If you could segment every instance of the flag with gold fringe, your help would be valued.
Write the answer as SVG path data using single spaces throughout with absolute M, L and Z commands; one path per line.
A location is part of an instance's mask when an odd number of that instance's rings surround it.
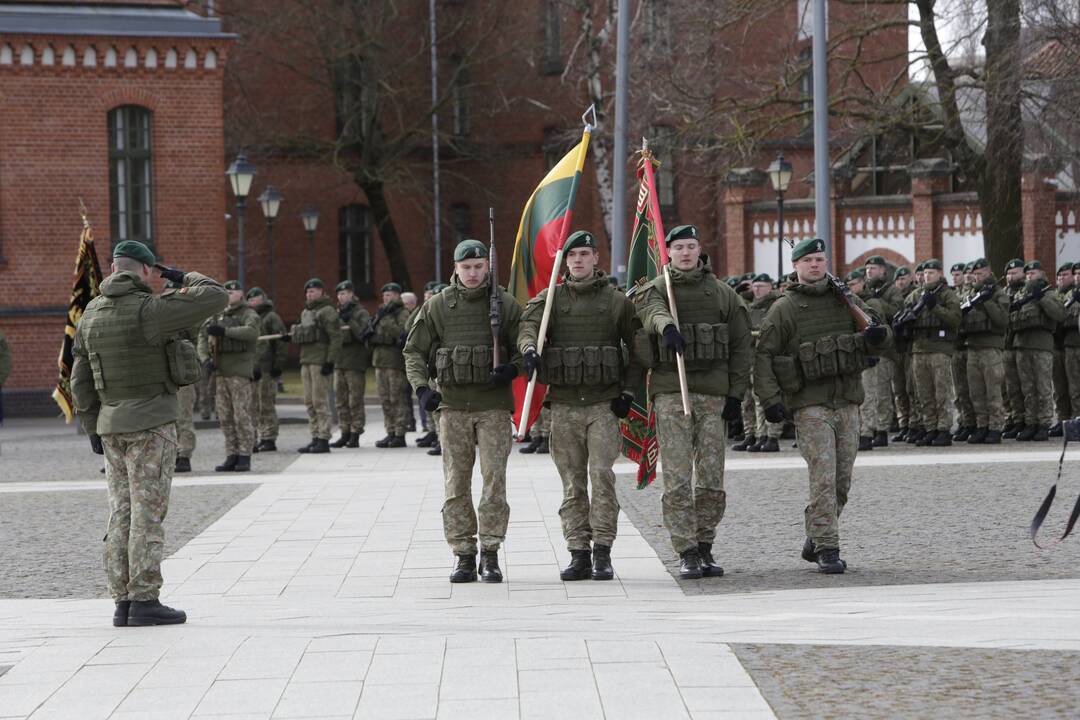
M 59 374 L 56 387 L 52 396 L 63 412 L 67 423 L 71 422 L 74 412 L 70 383 L 73 360 L 73 347 L 77 323 L 91 300 L 99 294 L 99 286 L 102 278 L 90 224 L 83 208 L 82 213 L 83 226 L 73 276 L 72 286 L 62 344 L 58 361 Z

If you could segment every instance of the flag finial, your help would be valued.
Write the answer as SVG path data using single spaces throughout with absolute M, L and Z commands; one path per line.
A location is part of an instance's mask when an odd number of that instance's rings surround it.
M 597 118 L 595 104 L 591 104 L 581 117 L 582 121 L 585 126 L 586 131 L 590 132 L 597 126 Z

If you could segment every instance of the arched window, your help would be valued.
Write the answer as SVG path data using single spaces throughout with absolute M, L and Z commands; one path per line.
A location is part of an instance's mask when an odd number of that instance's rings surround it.
M 128 105 L 116 108 L 108 113 L 109 149 L 110 213 L 112 241 L 138 240 L 153 248 L 153 186 L 151 132 L 151 112 L 146 108 Z

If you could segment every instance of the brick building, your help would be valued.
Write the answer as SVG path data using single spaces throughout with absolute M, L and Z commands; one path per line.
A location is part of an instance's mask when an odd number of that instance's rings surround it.
M 60 346 L 80 230 L 79 199 L 85 203 L 105 273 L 112 243 L 127 238 L 147 241 L 166 262 L 222 276 L 226 267 L 224 214 L 223 71 L 232 41 L 217 19 L 203 17 L 170 0 L 111 0 L 103 2 L 0 2 L 0 326 L 11 344 L 15 364 L 3 392 L 8 415 L 56 411 L 50 394 L 56 378 L 56 359 Z

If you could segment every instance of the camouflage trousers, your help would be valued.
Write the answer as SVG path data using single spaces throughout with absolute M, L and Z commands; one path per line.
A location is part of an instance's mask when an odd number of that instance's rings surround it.
M 741 408 L 744 431 L 748 435 L 753 435 L 757 438 L 767 437 L 778 439 L 782 433 L 784 423 L 772 423 L 765 420 L 764 410 L 760 401 L 755 395 L 752 386 L 744 396 Z
M 276 440 L 279 433 L 279 421 L 276 411 L 276 398 L 278 379 L 273 377 L 268 373 L 264 373 L 254 387 L 255 399 L 255 411 L 257 430 L 257 436 L 259 440 Z
M 498 550 L 505 538 L 509 515 L 509 506 L 506 499 L 506 466 L 512 443 L 511 416 L 504 410 L 472 411 L 439 409 L 439 417 L 444 479 L 444 501 L 442 509 L 444 535 L 454 554 L 476 554 L 478 533 L 481 550 Z M 472 495 L 472 475 L 478 449 L 480 460 L 480 468 L 483 484 L 479 506 L 474 509 Z
M 177 426 L 178 444 L 177 456 L 181 457 L 190 458 L 196 447 L 196 436 L 193 417 L 197 396 L 195 385 L 187 385 L 179 388 L 177 392 L 178 408 Z
M 901 428 L 908 428 L 912 423 L 912 406 L 910 395 L 913 386 L 909 386 L 908 379 L 910 374 L 911 354 L 902 352 L 899 356 L 899 362 L 895 364 L 891 382 L 895 410 L 898 422 Z
M 661 459 L 663 486 L 662 506 L 665 526 L 670 534 L 674 550 L 679 553 L 697 546 L 698 542 L 712 543 L 726 507 L 726 495 L 723 484 L 724 454 L 726 439 L 726 423 L 720 418 L 726 397 L 690 393 L 691 416 L 684 416 L 680 393 L 664 393 L 653 397 Z
M 972 402 L 974 415 L 973 426 L 998 431 L 1003 430 L 1005 419 L 1005 411 L 1003 398 L 1004 372 L 1003 351 L 996 348 L 969 348 L 967 352 L 967 379 Z
M 954 386 L 956 395 L 955 408 L 957 412 L 958 427 L 977 427 L 973 402 L 970 391 L 967 366 L 968 362 L 968 349 L 957 351 L 952 357 L 952 370 Z
M 218 375 L 216 383 L 216 406 L 220 424 L 225 438 L 226 455 L 236 455 L 251 456 L 254 444 L 253 392 L 254 384 L 250 378 L 233 376 L 227 377 Z
M 1023 421 L 1026 426 L 1048 427 L 1052 424 L 1054 412 L 1052 378 L 1053 352 L 1018 348 L 1016 352 L 1017 371 L 1019 375 L 1024 403 Z
M 915 373 L 915 369 L 914 354 L 908 353 L 908 359 L 907 380 L 908 396 L 910 401 L 911 415 L 909 423 L 909 427 L 914 426 L 918 428 L 927 429 L 926 413 L 922 402 L 922 398 L 918 390 L 918 384 Z
M 858 447 L 859 423 L 858 406 L 847 405 L 836 409 L 820 406 L 803 407 L 794 412 L 798 448 L 809 468 L 809 503 L 805 510 L 805 528 L 807 537 L 811 539 L 816 550 L 839 549 L 839 519 L 850 492 L 854 464 Z
M 551 404 L 551 420 L 550 453 L 562 479 L 563 499 L 559 512 L 564 537 L 570 550 L 590 549 L 590 541 L 611 547 L 616 537 L 619 505 L 616 495 L 613 465 L 621 450 L 621 437 L 618 420 L 611 411 L 609 401 L 584 406 L 556 403 Z M 592 486 L 591 500 L 589 493 L 590 478 Z
M 309 429 L 313 439 L 329 439 L 331 435 L 330 389 L 332 377 L 322 374 L 320 364 L 305 364 L 300 366 L 304 393 L 304 400 L 309 422 Z
M 366 372 L 362 370 L 348 370 L 336 369 L 334 377 L 337 409 L 339 426 L 343 434 L 351 432 L 359 434 L 364 432 L 366 417 L 364 401 L 366 381 Z
M 1055 349 L 1053 353 L 1053 394 L 1057 420 L 1072 419 L 1074 412 L 1071 397 L 1070 379 L 1067 374 L 1065 363 L 1065 349 Z
M 407 416 L 404 399 L 407 383 L 405 372 L 401 370 L 389 368 L 376 368 L 376 381 L 384 415 L 384 425 L 388 434 L 403 436 L 407 433 Z
M 196 409 L 200 414 L 203 419 L 207 419 L 211 416 L 211 412 L 215 410 L 216 396 L 216 373 L 208 373 L 204 368 L 201 379 L 196 384 L 197 400 L 196 405 Z
M 1017 365 L 1017 351 L 1013 349 L 1006 349 L 1003 354 L 1005 381 L 1005 394 L 1007 417 L 1009 423 L 1018 424 L 1023 424 L 1025 413 L 1025 403 Z
M 546 437 L 550 437 L 552 424 L 551 417 L 551 410 L 547 407 L 542 405 L 540 413 L 532 429 L 532 433 L 542 438 Z
M 1065 355 L 1064 360 L 1066 374 L 1068 381 L 1072 412 L 1077 415 L 1080 415 L 1080 347 L 1066 347 L 1064 351 Z
M 864 392 L 864 401 L 859 409 L 861 430 L 860 434 L 864 436 L 873 436 L 875 432 L 888 430 L 892 420 L 892 378 L 895 372 L 895 364 L 887 358 L 879 358 L 875 366 L 863 370 L 862 377 Z
M 162 584 L 161 567 L 164 545 L 163 522 L 167 514 L 172 476 L 177 454 L 177 433 L 175 423 L 168 423 L 152 429 L 129 433 L 106 434 L 102 436 L 105 458 L 110 511 L 108 530 L 105 540 L 104 565 L 109 590 L 114 600 L 157 600 Z
M 955 405 L 955 390 L 953 384 L 951 356 L 944 353 L 914 353 L 913 358 L 913 372 L 923 417 L 923 426 L 924 430 L 951 431 L 953 419 L 952 412 Z

